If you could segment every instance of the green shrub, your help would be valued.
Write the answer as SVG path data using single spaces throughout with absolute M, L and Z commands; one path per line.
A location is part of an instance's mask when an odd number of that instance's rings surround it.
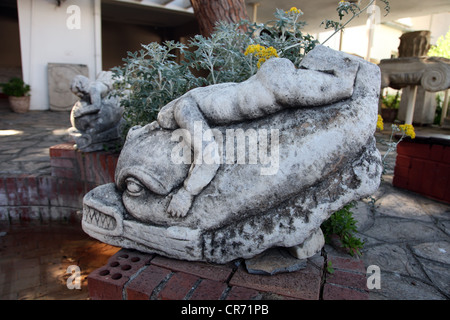
M 2 90 L 2 91 L 5 95 L 10 96 L 20 97 L 28 95 L 30 91 L 30 87 L 27 83 L 26 85 L 23 80 L 19 78 L 12 78 L 9 82 L 1 84 Z
M 341 209 L 332 214 L 329 219 L 328 219 L 322 223 L 321 227 L 324 234 L 326 243 L 330 243 L 332 235 L 337 235 L 339 238 L 344 248 L 348 249 L 351 255 L 361 255 L 360 249 L 362 249 L 364 242 L 362 241 L 353 234 L 357 232 L 356 224 L 356 220 L 353 218 L 353 214 L 351 210 L 356 204 L 352 202 L 346 205 Z
M 276 50 L 276 56 L 288 58 L 298 67 L 303 56 L 314 47 L 317 42 L 311 35 L 304 35 L 300 30 L 306 24 L 298 19 L 303 12 L 299 12 L 277 10 L 274 21 L 263 24 L 252 23 L 245 21 L 235 24 L 219 23 L 209 38 L 197 35 L 190 40 L 187 45 L 172 41 L 167 41 L 162 44 L 154 43 L 143 45 L 141 50 L 137 52 L 128 52 L 128 56 L 124 60 L 124 66 L 112 68 L 116 79 L 116 87 L 111 94 L 121 97 L 121 103 L 125 110 L 124 117 L 127 123 L 127 129 L 135 125 L 144 125 L 155 120 L 160 109 L 166 104 L 182 95 L 193 88 L 213 84 L 228 82 L 243 82 L 258 71 L 258 61 L 253 54 L 246 54 L 246 49 L 252 45 L 258 45 Z M 181 56 L 181 63 L 176 61 Z

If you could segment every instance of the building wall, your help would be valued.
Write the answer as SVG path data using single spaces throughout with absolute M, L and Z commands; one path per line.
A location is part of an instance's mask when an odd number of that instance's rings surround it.
M 56 1 L 44 0 L 21 0 L 17 2 L 19 19 L 21 52 L 22 58 L 22 69 L 24 81 L 31 85 L 31 110 L 49 110 L 49 101 L 47 71 L 47 63 L 65 63 L 84 64 L 88 65 L 90 78 L 94 78 L 96 71 L 95 49 L 94 0 L 69 0 L 62 2 L 61 6 L 57 6 Z M 80 22 L 79 28 L 71 29 L 68 25 L 72 18 L 73 12 L 67 13 L 67 8 L 72 5 L 78 5 Z
M 142 49 L 141 44 L 148 44 L 152 42 L 160 42 L 162 39 L 158 31 L 151 27 L 147 26 L 143 26 L 124 23 L 120 23 L 109 21 L 102 21 L 102 35 L 103 69 L 108 70 L 115 66 L 124 65 L 122 59 L 127 57 L 127 51 L 134 52 Z

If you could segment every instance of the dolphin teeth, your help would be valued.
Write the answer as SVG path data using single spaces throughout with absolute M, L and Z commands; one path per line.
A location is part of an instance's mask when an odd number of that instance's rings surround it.
M 116 220 L 111 216 L 105 214 L 93 208 L 86 205 L 84 205 L 83 208 L 83 220 L 87 223 L 108 230 L 114 230 L 116 227 Z

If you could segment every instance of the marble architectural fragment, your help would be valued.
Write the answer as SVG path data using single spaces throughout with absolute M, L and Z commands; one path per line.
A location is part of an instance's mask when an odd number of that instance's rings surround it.
M 87 65 L 81 64 L 57 63 L 48 63 L 47 73 L 48 77 L 49 99 L 50 110 L 55 111 L 70 111 L 78 99 L 72 93 L 70 87 L 72 79 L 79 74 L 87 77 L 89 73 Z

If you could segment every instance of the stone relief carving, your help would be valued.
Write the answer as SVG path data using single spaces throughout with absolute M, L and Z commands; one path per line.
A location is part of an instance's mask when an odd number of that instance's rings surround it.
M 115 182 L 97 187 L 85 196 L 84 201 L 82 226 L 86 233 L 106 243 L 180 259 L 224 263 L 239 258 L 250 258 L 272 247 L 291 247 L 299 245 L 296 256 L 303 258 L 313 255 L 324 245 L 320 226 L 331 214 L 350 201 L 371 195 L 378 189 L 382 170 L 380 155 L 375 144 L 374 134 L 376 126 L 380 81 L 380 72 L 378 67 L 359 58 L 318 45 L 303 60 L 300 68 L 296 69 L 290 61 L 280 58 L 273 58 L 265 62 L 255 76 L 241 83 L 229 83 L 194 89 L 165 106 L 161 111 L 157 121 L 142 127 L 131 128 L 117 164 Z
M 77 148 L 82 151 L 87 152 L 102 150 L 105 148 L 114 148 L 121 138 L 121 131 L 123 108 L 120 106 L 119 99 L 114 97 L 108 97 L 108 93 L 112 88 L 114 82 L 112 72 L 108 71 L 102 71 L 94 82 L 82 75 L 75 76 L 71 84 L 71 91 L 81 99 L 76 102 L 71 111 L 70 120 L 73 127 L 69 129 L 69 134 L 74 138 Z

